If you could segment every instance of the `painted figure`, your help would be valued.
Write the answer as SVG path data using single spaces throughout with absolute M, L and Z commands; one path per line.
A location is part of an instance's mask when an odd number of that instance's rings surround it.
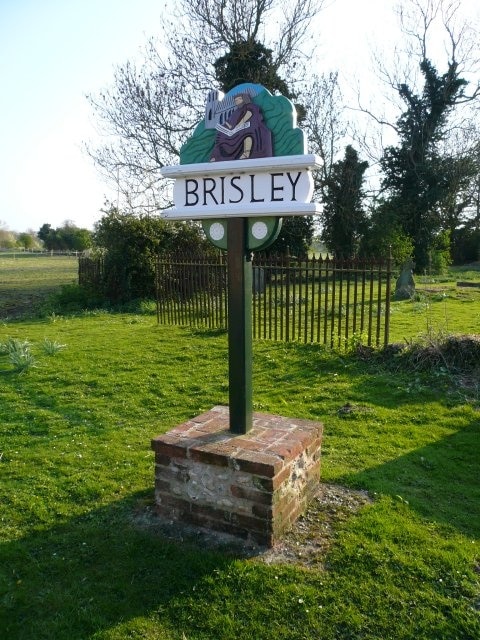
M 271 132 L 265 124 L 260 108 L 252 102 L 249 93 L 236 94 L 234 101 L 236 109 L 223 124 L 216 124 L 217 133 L 210 160 L 215 161 L 271 157 L 273 153 Z

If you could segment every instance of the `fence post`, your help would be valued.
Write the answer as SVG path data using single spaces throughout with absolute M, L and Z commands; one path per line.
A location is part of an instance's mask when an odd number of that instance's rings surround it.
M 389 341 L 390 310 L 391 286 L 392 262 L 391 244 L 389 247 L 389 254 L 387 262 L 386 285 L 386 300 L 385 319 L 384 342 L 385 347 L 388 345 Z

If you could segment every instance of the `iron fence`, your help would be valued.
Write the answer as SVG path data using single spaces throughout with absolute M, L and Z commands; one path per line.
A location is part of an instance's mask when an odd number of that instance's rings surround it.
M 290 256 L 271 257 L 255 253 L 253 262 L 252 313 L 253 338 L 287 341 L 318 342 L 341 348 L 356 340 L 373 347 L 388 344 L 392 269 L 389 261 L 383 262 L 368 260 L 340 260 L 314 256 L 306 260 L 299 260 Z M 166 254 L 158 256 L 156 267 L 157 320 L 161 324 L 173 324 L 226 329 L 228 325 L 227 300 L 227 267 L 225 254 L 220 253 L 208 255 Z
M 78 279 L 80 285 L 93 287 L 98 289 L 101 288 L 103 280 L 105 267 L 103 258 L 96 257 L 94 258 L 84 256 L 79 257 L 78 266 Z

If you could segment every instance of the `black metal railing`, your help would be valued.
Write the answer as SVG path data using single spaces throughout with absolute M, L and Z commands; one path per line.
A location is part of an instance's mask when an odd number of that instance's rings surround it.
M 253 265 L 252 324 L 254 338 L 288 341 L 317 342 L 341 348 L 356 340 L 373 347 L 388 344 L 391 288 L 391 263 L 359 259 L 341 260 L 314 256 L 304 261 L 287 255 L 274 257 L 255 254 Z M 157 319 L 159 323 L 222 328 L 227 328 L 227 267 L 225 255 L 220 253 L 207 255 L 165 254 L 157 257 L 156 270 Z

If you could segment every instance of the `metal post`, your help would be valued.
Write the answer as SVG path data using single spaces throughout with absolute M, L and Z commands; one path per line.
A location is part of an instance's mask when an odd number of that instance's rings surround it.
M 230 218 L 228 222 L 228 249 L 227 253 L 228 267 L 228 331 L 229 353 L 229 398 L 230 432 L 244 435 L 252 426 L 252 269 L 251 253 L 246 249 L 247 218 Z

